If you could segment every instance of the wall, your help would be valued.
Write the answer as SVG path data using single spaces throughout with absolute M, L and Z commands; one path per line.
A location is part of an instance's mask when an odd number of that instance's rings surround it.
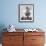
M 46 0 L 42 1 L 44 0 L 39 0 L 41 1 L 37 0 L 39 1 L 34 0 L 36 1 L 31 0 L 33 1 L 27 0 L 22 0 L 24 1 L 20 0 L 1 0 L 1 11 L 0 20 L 0 24 L 2 24 L 6 26 L 10 24 L 16 25 L 14 26 L 17 28 L 23 28 L 36 27 L 40 27 L 38 26 L 45 28 L 46 28 L 46 21 L 45 23 L 46 17 L 46 12 L 45 14 L 46 8 L 45 3 L 46 5 Z M 34 22 L 33 23 L 29 22 L 31 23 L 22 23 L 18 22 L 18 4 L 19 4 L 23 3 L 21 4 L 25 3 L 29 4 L 27 3 L 32 4 L 33 2 L 34 6 Z
M 46 18 L 46 7 L 45 3 L 46 5 L 46 0 L 0 0 L 0 32 L 2 28 L 3 26 L 3 28 L 9 26 L 7 25 L 12 24 L 17 28 L 23 28 L 21 29 L 26 28 L 38 28 L 36 27 L 42 28 L 46 33 L 46 20 L 45 22 Z M 31 23 L 22 23 L 18 22 L 18 4 L 24 4 L 22 3 L 27 4 L 29 4 L 27 3 L 32 4 L 33 2 L 34 6 L 34 22 L 33 23 L 29 22 Z

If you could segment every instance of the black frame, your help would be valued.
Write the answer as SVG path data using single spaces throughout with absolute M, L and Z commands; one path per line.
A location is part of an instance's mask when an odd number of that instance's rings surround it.
M 21 22 L 34 22 L 34 4 L 23 4 L 19 4 L 18 11 L 18 21 Z M 23 6 L 26 5 L 32 5 L 33 7 L 33 20 L 31 21 L 20 21 L 20 6 L 23 5 Z

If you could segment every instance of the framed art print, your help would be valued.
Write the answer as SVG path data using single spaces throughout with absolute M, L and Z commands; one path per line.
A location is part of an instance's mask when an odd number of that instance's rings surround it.
M 19 4 L 19 22 L 33 22 L 34 20 L 34 4 Z

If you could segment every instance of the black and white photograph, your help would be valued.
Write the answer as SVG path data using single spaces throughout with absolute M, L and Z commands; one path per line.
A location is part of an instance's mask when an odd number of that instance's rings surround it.
M 22 22 L 33 22 L 34 20 L 34 4 L 19 4 L 19 21 Z

